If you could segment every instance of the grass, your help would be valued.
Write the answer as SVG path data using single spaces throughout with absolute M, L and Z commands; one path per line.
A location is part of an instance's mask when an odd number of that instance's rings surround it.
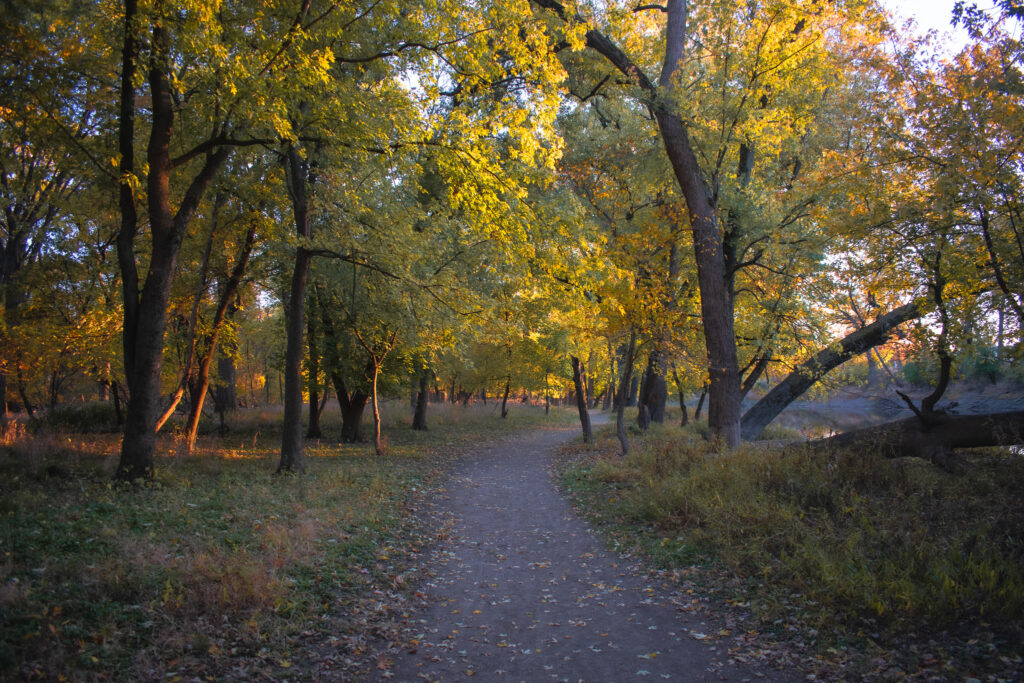
M 566 422 L 570 415 L 515 406 L 507 421 L 491 415 L 488 407 L 431 406 L 431 430 L 416 433 L 406 427 L 406 405 L 392 404 L 384 418 L 391 445 L 387 457 L 374 457 L 371 445 L 339 445 L 325 441 L 307 443 L 309 475 L 275 477 L 280 419 L 275 410 L 238 415 L 230 436 L 202 436 L 194 456 L 182 456 L 178 435 L 160 438 L 156 479 L 146 487 L 120 488 L 111 482 L 118 446 L 117 435 L 84 435 L 40 430 L 34 435 L 21 432 L 0 446 L 0 678 L 246 680 L 255 673 L 276 678 L 311 677 L 310 643 L 330 643 L 331 655 L 343 668 L 374 625 L 353 621 L 354 605 L 373 591 L 388 595 L 400 590 L 425 539 L 417 505 L 441 469 L 465 444 L 519 430 Z M 328 414 L 322 425 L 337 428 Z
M 856 641 L 866 653 L 881 648 L 896 659 L 916 648 L 907 638 L 927 641 L 942 633 L 947 634 L 948 655 L 937 664 L 946 675 L 1020 665 L 1024 586 L 1024 458 L 1004 452 L 983 454 L 967 474 L 950 475 L 922 462 L 888 462 L 870 453 L 822 453 L 803 447 L 774 448 L 750 445 L 725 455 L 714 455 L 697 435 L 698 429 L 663 428 L 636 439 L 632 454 L 619 459 L 609 433 L 595 454 L 569 460 L 563 468 L 562 482 L 617 540 L 637 547 L 663 569 L 683 570 L 699 564 L 725 598 L 753 605 L 764 627 L 811 633 L 822 649 Z M 914 662 L 902 663 L 904 673 L 913 671 Z

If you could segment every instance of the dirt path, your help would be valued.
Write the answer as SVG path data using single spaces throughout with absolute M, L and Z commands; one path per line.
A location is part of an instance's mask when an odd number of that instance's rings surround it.
M 779 681 L 780 673 L 731 666 L 723 646 L 702 642 L 709 627 L 653 579 L 631 572 L 626 562 L 609 552 L 555 489 L 548 470 L 554 449 L 576 433 L 568 430 L 538 431 L 512 441 L 484 446 L 464 459 L 457 468 L 439 505 L 452 524 L 448 539 L 437 550 L 426 572 L 427 607 L 406 620 L 406 646 L 393 659 L 383 678 L 404 681 L 462 681 L 560 681 L 749 680 L 763 676 Z

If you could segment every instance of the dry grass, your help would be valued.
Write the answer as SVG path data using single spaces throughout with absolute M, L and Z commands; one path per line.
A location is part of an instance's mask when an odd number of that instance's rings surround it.
M 981 658 L 997 668 L 1003 655 L 1019 662 L 1024 605 L 1024 460 L 1010 452 L 986 454 L 968 474 L 950 475 L 924 462 L 894 463 L 867 453 L 824 453 L 800 446 L 775 450 L 755 445 L 717 456 L 693 432 L 667 428 L 637 439 L 634 453 L 622 460 L 609 437 L 604 455 L 567 465 L 562 480 L 621 542 L 635 544 L 664 568 L 685 569 L 696 563 L 741 581 L 728 588 L 735 600 L 756 605 L 765 624 L 802 624 L 805 631 L 834 634 L 822 643 L 874 634 L 875 641 L 897 643 L 908 632 L 922 636 L 948 630 L 976 643 L 988 640 L 991 650 Z M 951 658 L 947 673 L 962 673 L 978 663 Z
M 0 678 L 140 679 L 154 680 L 170 676 L 244 680 L 255 674 L 281 678 L 293 676 L 300 662 L 292 655 L 306 643 L 338 638 L 346 606 L 372 587 L 393 585 L 404 561 L 422 541 L 414 506 L 417 494 L 463 444 L 520 429 L 564 422 L 566 418 L 519 410 L 504 422 L 482 407 L 445 407 L 431 411 L 431 430 L 422 434 L 403 427 L 408 407 L 396 402 L 385 406 L 385 428 L 391 441 L 387 457 L 374 457 L 372 444 L 339 445 L 328 440 L 307 443 L 309 475 L 274 476 L 280 441 L 276 410 L 240 414 L 229 436 L 218 438 L 211 424 L 192 455 L 186 457 L 173 430 L 159 440 L 156 479 L 150 486 L 122 489 L 110 481 L 119 448 L 116 434 L 21 433 L 0 450 Z M 323 423 L 326 430 L 337 429 L 336 418 L 328 413 Z

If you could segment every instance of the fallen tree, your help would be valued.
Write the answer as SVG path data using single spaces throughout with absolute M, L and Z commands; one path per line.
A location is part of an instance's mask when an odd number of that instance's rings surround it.
M 781 382 L 772 389 L 743 415 L 741 421 L 741 438 L 747 442 L 757 438 L 768 424 L 772 422 L 784 409 L 830 371 L 852 357 L 887 342 L 891 332 L 902 323 L 921 317 L 922 312 L 916 302 L 912 302 L 877 318 L 874 322 L 854 331 L 839 341 L 821 350 L 810 359 L 799 365 Z
M 1024 411 L 973 415 L 953 415 L 937 412 L 916 415 L 905 419 L 843 433 L 818 441 L 816 445 L 824 448 L 859 449 L 869 448 L 889 458 L 908 457 L 924 458 L 947 470 L 957 470 L 962 463 L 955 453 L 955 449 L 1015 445 L 1024 444 Z

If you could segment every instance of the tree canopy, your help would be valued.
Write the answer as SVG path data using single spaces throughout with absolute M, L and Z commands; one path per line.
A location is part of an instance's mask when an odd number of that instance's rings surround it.
M 1019 4 L 1004 1 L 988 12 L 960 2 L 952 19 L 969 27 L 973 42 L 954 56 L 937 56 L 928 41 L 902 37 L 875 2 L 749 1 L 578 4 L 553 0 L 291 2 L 61 3 L 39 0 L 5 12 L 0 53 L 0 252 L 0 417 L 6 430 L 9 402 L 31 412 L 91 392 L 125 406 L 119 476 L 129 481 L 152 476 L 155 435 L 179 404 L 188 405 L 187 442 L 193 444 L 208 390 L 230 390 L 216 402 L 221 415 L 237 402 L 285 404 L 280 470 L 303 470 L 303 408 L 314 422 L 331 391 L 341 407 L 345 440 L 360 440 L 363 407 L 374 409 L 376 450 L 383 453 L 377 401 L 414 392 L 454 400 L 501 397 L 504 416 L 511 396 L 554 395 L 625 404 L 636 374 L 641 426 L 664 419 L 670 380 L 681 397 L 707 392 L 710 434 L 724 449 L 756 436 L 786 405 L 847 359 L 867 353 L 870 368 L 909 356 L 932 369 L 932 392 L 915 411 L 927 422 L 959 364 L 982 357 L 1016 369 L 1024 350 L 1024 162 L 1021 143 L 1024 91 Z

